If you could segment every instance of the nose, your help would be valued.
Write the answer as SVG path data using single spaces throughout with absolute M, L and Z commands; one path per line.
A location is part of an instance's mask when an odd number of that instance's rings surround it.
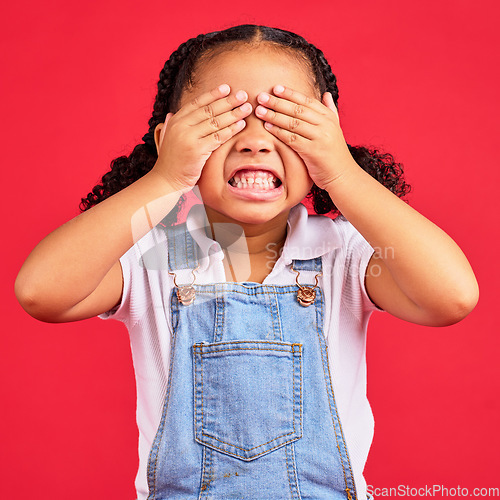
M 235 136 L 234 148 L 241 153 L 268 153 L 275 150 L 274 140 L 274 136 L 264 128 L 264 121 L 256 116 L 255 115 L 253 110 L 249 116 L 245 118 L 246 127 Z

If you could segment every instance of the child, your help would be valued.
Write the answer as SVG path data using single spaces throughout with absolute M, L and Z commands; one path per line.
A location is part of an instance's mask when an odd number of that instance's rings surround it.
M 401 200 L 409 188 L 392 156 L 346 144 L 339 124 L 336 79 L 322 52 L 295 33 L 261 26 L 242 25 L 190 39 L 174 52 L 163 68 L 148 132 L 130 156 L 114 159 L 112 169 L 82 202 L 83 213 L 44 238 L 27 258 L 16 280 L 16 295 L 28 314 L 47 322 L 74 321 L 95 316 L 116 318 L 128 326 L 137 381 L 140 466 L 136 481 L 138 498 L 363 499 L 369 497 L 362 473 L 373 435 L 373 418 L 366 396 L 365 338 L 368 319 L 374 310 L 386 311 L 402 319 L 423 325 L 442 326 L 461 321 L 476 305 L 479 289 L 467 259 L 449 236 Z M 185 224 L 173 224 L 184 194 L 194 189 L 204 204 L 192 207 Z M 308 193 L 318 214 L 333 213 L 337 218 L 309 214 L 301 202 Z

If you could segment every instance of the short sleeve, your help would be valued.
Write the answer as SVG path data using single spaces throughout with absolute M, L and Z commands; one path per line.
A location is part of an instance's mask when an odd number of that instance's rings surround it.
M 97 316 L 102 320 L 113 319 L 127 323 L 130 309 L 130 292 L 132 280 L 131 271 L 131 265 L 129 261 L 130 257 L 130 251 L 134 249 L 132 248 L 122 256 L 119 260 L 121 268 L 123 281 L 123 289 L 120 303 L 113 308 Z
M 374 250 L 359 232 L 347 220 L 336 218 L 335 222 L 343 237 L 344 268 L 343 273 L 344 284 L 342 297 L 344 301 L 351 311 L 359 318 L 364 314 L 376 311 L 385 311 L 372 301 L 367 292 L 365 279 L 368 265 L 373 254 Z
M 120 303 L 110 310 L 97 316 L 102 319 L 115 319 L 125 323 L 128 328 L 133 327 L 144 315 L 153 304 L 153 295 L 157 303 L 161 303 L 160 282 L 158 276 L 162 269 L 166 267 L 167 258 L 166 247 L 166 239 L 163 231 L 154 228 L 138 241 L 119 259 L 122 271 L 123 283 L 123 291 Z

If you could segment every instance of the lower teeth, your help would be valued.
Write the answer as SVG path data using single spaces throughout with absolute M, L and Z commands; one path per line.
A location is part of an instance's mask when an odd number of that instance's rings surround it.
M 234 179 L 229 180 L 229 184 L 233 187 L 240 189 L 247 189 L 251 190 L 255 189 L 262 190 L 270 190 L 274 189 L 280 185 L 281 184 L 277 181 L 268 183 L 267 187 L 265 184 L 261 183 L 252 183 L 254 184 L 246 183 L 236 183 Z

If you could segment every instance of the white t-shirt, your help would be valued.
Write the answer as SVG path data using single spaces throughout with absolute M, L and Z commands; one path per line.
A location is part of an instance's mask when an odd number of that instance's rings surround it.
M 358 498 L 364 500 L 366 496 L 366 483 L 362 474 L 373 436 L 374 424 L 372 412 L 366 396 L 366 365 L 365 356 L 367 323 L 372 312 L 380 309 L 372 302 L 367 294 L 364 281 L 366 268 L 374 250 L 355 228 L 347 220 L 338 217 L 334 220 L 324 216 L 308 215 L 306 207 L 300 204 L 291 210 L 288 220 L 287 238 L 281 254 L 263 284 L 286 285 L 295 284 L 297 274 L 291 270 L 292 260 L 305 260 L 322 256 L 323 276 L 318 280 L 325 298 L 324 332 L 328 346 L 329 361 L 333 387 L 353 471 Z M 151 269 L 144 265 L 142 257 L 149 250 L 160 245 L 166 247 L 166 233 L 160 225 L 155 227 L 130 248 L 120 259 L 124 282 L 122 302 L 110 311 L 98 316 L 103 319 L 112 318 L 123 322 L 128 327 L 137 386 L 137 422 L 139 430 L 139 468 L 135 483 L 139 500 L 144 500 L 148 497 L 147 476 L 147 463 L 149 454 L 160 420 L 168 380 L 171 331 L 170 314 L 165 305 L 169 304 L 174 279 L 168 273 L 168 262 Z M 224 255 L 218 243 L 205 235 L 206 214 L 202 205 L 194 205 L 187 216 L 187 226 L 201 250 L 201 265 L 196 274 L 196 284 L 204 284 L 226 281 L 222 260 Z M 314 283 L 314 273 L 301 271 L 300 283 Z M 178 273 L 177 283 L 189 283 L 192 279 L 190 272 L 182 278 Z

